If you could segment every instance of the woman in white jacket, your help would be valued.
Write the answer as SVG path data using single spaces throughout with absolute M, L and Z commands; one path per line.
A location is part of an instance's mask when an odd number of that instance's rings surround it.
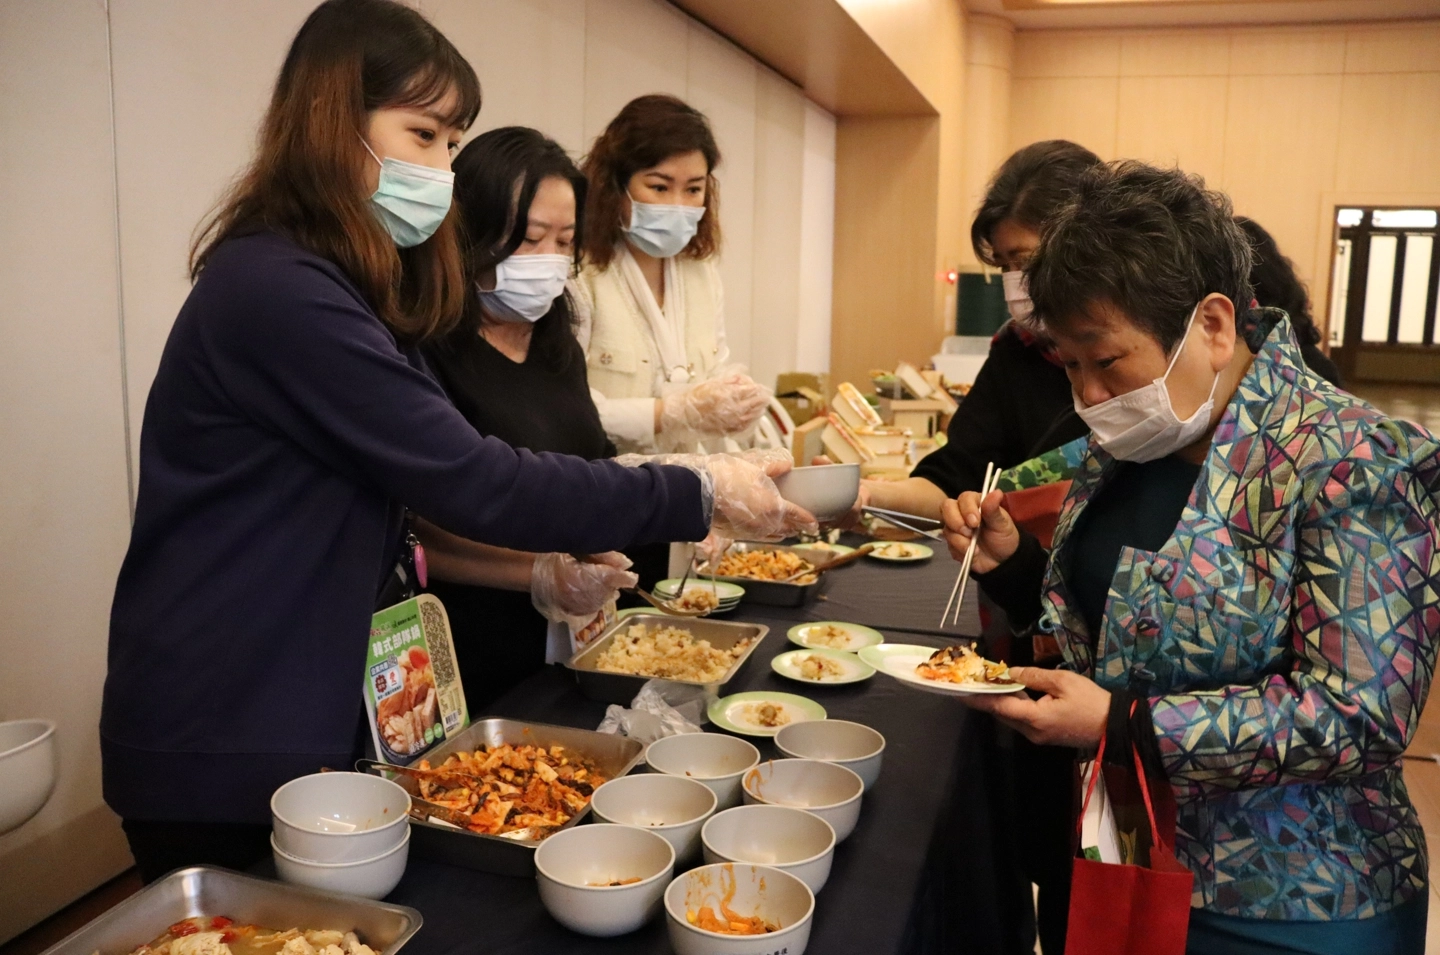
M 606 431 L 622 452 L 724 451 L 726 437 L 744 436 L 762 416 L 771 395 L 729 361 L 723 318 L 723 294 L 715 257 L 720 241 L 718 188 L 713 173 L 721 157 L 705 116 L 673 96 L 646 95 L 628 103 L 595 142 L 582 167 L 589 181 L 583 241 L 585 267 L 571 286 L 577 310 L 577 334 L 587 354 L 589 382 Z

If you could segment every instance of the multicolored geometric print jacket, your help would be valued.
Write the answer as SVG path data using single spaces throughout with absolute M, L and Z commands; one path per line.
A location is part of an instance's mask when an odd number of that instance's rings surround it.
M 1383 913 L 1428 891 L 1425 839 L 1404 782 L 1400 759 L 1417 725 L 1435 667 L 1440 614 L 1440 444 L 1414 424 L 1392 419 L 1306 371 L 1286 318 L 1268 317 L 1250 336 L 1259 353 L 1228 406 L 1175 533 L 1157 553 L 1123 549 L 1113 577 L 1101 634 L 1091 635 L 1066 594 L 1064 546 L 1079 515 L 1107 482 L 1115 461 L 1094 447 L 1077 470 L 1058 525 L 1039 626 L 1059 640 L 1068 667 L 1112 689 L 1128 686 L 1133 673 L 1148 680 L 1154 730 L 1178 803 L 1177 853 L 1197 875 L 1192 905 L 1233 916 L 1291 920 L 1357 919 Z

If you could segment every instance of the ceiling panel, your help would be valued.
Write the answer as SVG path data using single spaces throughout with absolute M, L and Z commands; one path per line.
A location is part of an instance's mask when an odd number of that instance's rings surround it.
M 1343 22 L 1440 18 L 1440 0 L 966 0 L 967 8 L 973 12 L 1004 16 L 1022 29 L 1129 27 Z

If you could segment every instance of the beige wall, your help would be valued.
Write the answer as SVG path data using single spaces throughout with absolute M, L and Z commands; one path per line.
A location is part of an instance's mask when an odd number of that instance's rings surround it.
M 0 405 L 5 409 L 0 460 L 0 580 L 0 656 L 0 720 L 41 717 L 58 723 L 59 776 L 55 794 L 36 819 L 0 839 L 0 941 L 10 937 L 57 906 L 129 865 L 117 821 L 101 804 L 97 729 L 111 591 L 129 532 L 115 245 L 115 214 L 105 13 L 102 4 L 84 2 L 0 3 L 0 169 L 0 314 L 7 342 L 0 354 Z
M 191 232 L 251 153 L 255 131 L 288 42 L 317 0 L 247 0 L 242 4 L 187 0 L 48 0 L 0 4 L 0 154 L 10 175 L 0 180 L 0 301 L 9 335 L 4 355 L 3 485 L 4 569 L 0 719 L 43 716 L 60 723 L 61 779 L 54 800 L 33 822 L 0 840 L 0 941 L 14 934 L 129 864 L 118 825 L 101 801 L 97 728 L 110 598 L 128 537 L 132 471 L 126 454 L 138 441 L 145 400 L 173 319 L 189 289 L 184 266 Z M 833 225 L 835 120 L 805 100 L 799 89 L 662 0 L 421 0 L 420 4 L 475 65 L 486 95 L 477 131 L 507 124 L 536 125 L 577 155 L 632 96 L 657 91 L 676 92 L 710 115 L 725 159 L 720 169 L 725 240 L 721 261 L 732 350 L 764 382 L 793 367 L 825 371 L 829 351 L 801 344 L 829 338 L 829 296 L 801 277 L 802 257 L 827 284 Z
M 1334 205 L 1351 202 L 1438 203 L 1440 194 L 1440 20 L 1398 24 L 1216 29 L 1019 32 L 1016 36 L 1007 149 L 1058 136 L 1080 142 L 1107 158 L 1127 157 L 1180 166 L 1230 194 L 1239 213 L 1253 217 L 1271 231 L 1311 288 L 1317 320 L 1326 314 Z

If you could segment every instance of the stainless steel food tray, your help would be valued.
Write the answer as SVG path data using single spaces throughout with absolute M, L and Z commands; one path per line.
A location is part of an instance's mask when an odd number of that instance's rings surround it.
M 644 745 L 629 738 L 570 727 L 490 717 L 475 722 L 424 757 L 436 766 L 453 752 L 472 751 L 485 746 L 514 745 L 562 746 L 592 761 L 608 779 L 626 775 L 642 758 Z M 475 833 L 447 825 L 411 819 L 411 853 L 418 857 L 502 875 L 534 877 L 534 850 L 539 843 Z M 393 780 L 418 797 L 417 781 L 397 774 Z M 562 828 L 577 824 L 591 811 L 588 804 Z
M 781 545 L 752 542 L 736 542 L 729 550 L 740 552 L 759 550 L 770 550 L 791 552 L 815 565 L 819 574 L 817 580 L 808 584 L 777 582 L 748 577 L 728 576 L 715 576 L 714 579 L 739 584 L 746 590 L 742 601 L 760 605 L 790 607 L 803 605 L 813 600 L 823 586 L 824 580 L 823 574 L 826 564 L 817 561 L 817 551 Z M 707 572 L 704 577 L 711 577 Z
M 752 639 L 751 644 L 719 681 L 711 683 L 678 680 L 668 681 L 683 685 L 704 687 L 708 698 L 716 698 L 720 688 L 733 679 L 768 633 L 768 626 L 753 623 L 720 621 L 702 618 L 682 618 L 656 613 L 631 614 L 619 620 L 589 646 L 572 657 L 565 665 L 574 672 L 582 693 L 591 699 L 628 705 L 650 677 L 598 670 L 596 663 L 618 634 L 636 624 L 643 624 L 649 627 L 677 627 L 688 631 L 698 639 L 705 639 L 715 648 L 728 650 L 747 637 Z
M 416 909 L 319 891 L 244 875 L 217 867 L 197 866 L 174 871 L 108 911 L 46 951 L 43 955 L 124 955 L 164 933 L 168 926 L 188 917 L 223 915 L 243 924 L 254 924 L 281 931 L 291 928 L 354 931 L 362 941 L 384 955 L 395 953 L 419 930 L 423 918 Z

